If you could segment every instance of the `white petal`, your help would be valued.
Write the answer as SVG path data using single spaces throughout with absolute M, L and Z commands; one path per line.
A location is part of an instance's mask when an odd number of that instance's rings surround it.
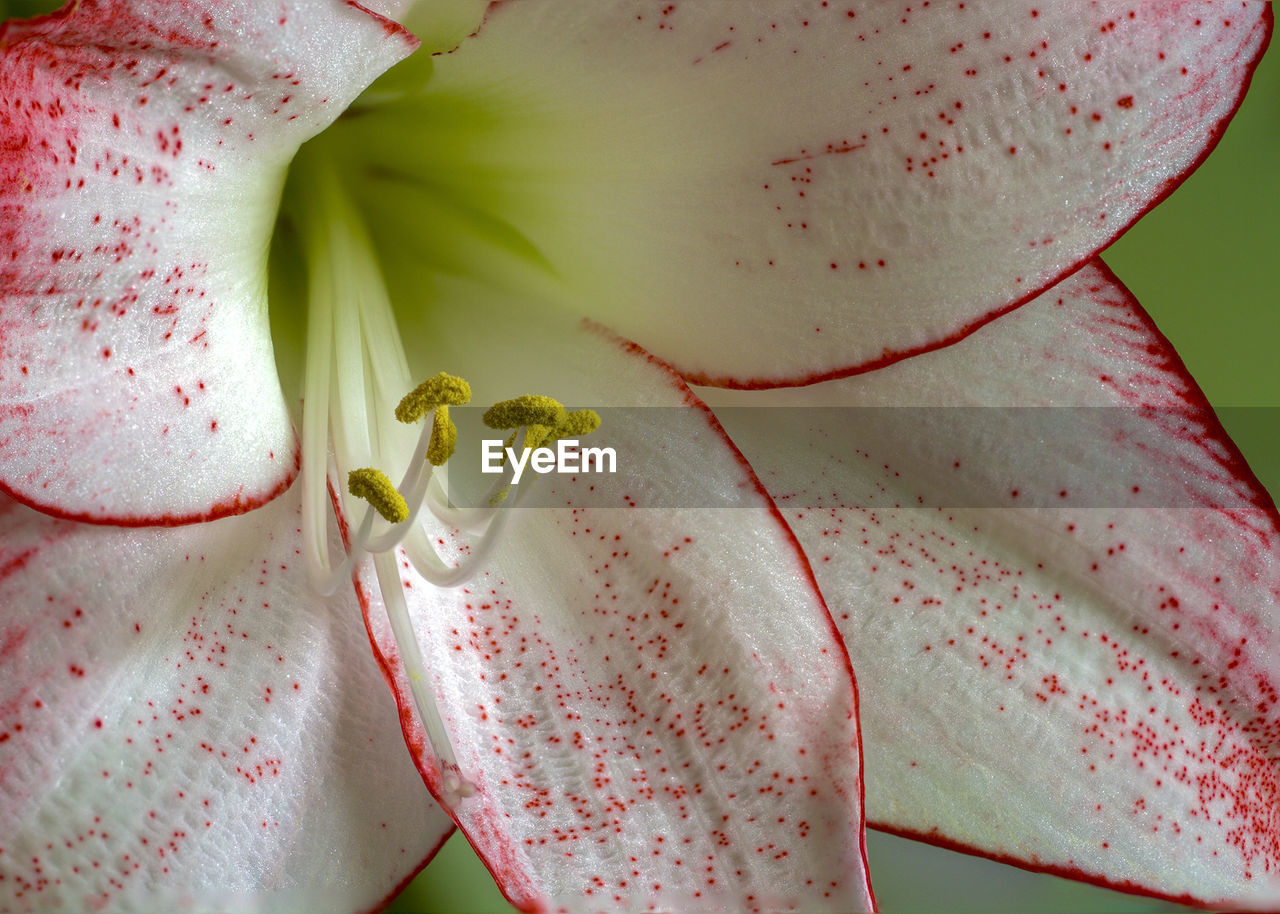
M 632 462 L 646 489 L 633 494 L 661 506 L 626 508 L 624 498 L 601 499 L 591 477 L 539 479 L 562 507 L 515 508 L 505 535 L 477 578 L 460 589 L 435 590 L 405 564 L 402 590 L 416 627 L 436 700 L 442 707 L 463 774 L 477 782 L 478 794 L 455 807 L 456 818 L 509 897 L 524 908 L 563 907 L 570 910 L 851 911 L 870 907 L 861 830 L 856 701 L 847 661 L 800 550 L 736 451 L 676 376 L 646 353 L 597 330 L 526 326 L 471 309 L 466 317 L 490 329 L 486 347 L 462 354 L 452 369 L 479 380 L 487 364 L 501 377 L 523 376 L 529 385 L 506 393 L 544 392 L 571 404 L 641 405 L 628 424 L 606 409 L 604 427 L 582 443 L 616 447 L 619 462 Z M 411 709 L 406 665 L 390 634 L 378 593 L 365 569 L 369 624 L 390 672 L 424 776 L 440 789 L 422 726 Z M 452 560 L 465 560 L 469 547 L 444 531 L 440 541 Z M 474 458 L 465 443 L 449 464 Z M 722 508 L 698 507 L 714 491 Z
M 792 409 L 716 410 L 758 470 L 806 549 L 861 677 L 869 820 L 882 827 L 1040 869 L 1215 908 L 1275 909 L 1280 900 L 1280 830 L 1277 826 L 1280 638 L 1280 518 L 1168 344 L 1109 271 L 1096 262 L 1045 295 L 957 345 L 865 376 L 801 390 L 753 393 L 751 402 Z M 849 407 L 840 423 L 826 410 L 796 410 L 800 404 Z M 982 408 L 911 410 L 890 407 L 921 405 Z M 719 392 L 725 404 L 745 396 Z
M 44 511 L 69 518 L 128 524 L 182 523 L 246 511 L 282 492 L 297 471 L 296 442 L 276 375 L 266 312 L 266 257 L 285 168 L 299 144 L 328 125 L 373 77 L 411 50 L 415 42 L 402 28 L 338 0 L 199 2 L 83 0 L 47 18 L 5 25 L 0 33 L 0 97 L 4 97 L 4 152 L 0 159 L 0 433 L 0 489 Z
M 453 826 L 432 801 L 404 750 L 394 707 L 351 594 L 322 600 L 307 593 L 299 553 L 297 488 L 251 515 L 173 530 L 120 530 L 53 520 L 6 499 L 0 509 L 0 786 L 0 909 L 10 911 L 350 912 L 368 910 L 388 897 L 433 854 Z
M 1139 3 L 888 3 L 583 0 L 516 2 L 493 5 L 479 33 L 437 64 L 422 101 L 359 126 L 380 139 L 366 197 L 391 246 L 429 237 L 417 254 L 449 270 L 520 288 L 540 288 L 640 343 L 690 376 L 722 385 L 759 386 L 851 373 L 949 342 L 1068 274 L 1168 192 L 1212 146 L 1233 112 L 1271 29 L 1267 4 Z M 411 233 L 394 209 L 409 206 L 425 227 Z

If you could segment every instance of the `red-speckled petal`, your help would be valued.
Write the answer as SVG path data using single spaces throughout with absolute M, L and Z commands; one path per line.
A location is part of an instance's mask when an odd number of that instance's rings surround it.
M 862 408 L 845 414 L 716 408 L 804 545 L 861 677 L 869 820 L 885 828 L 1039 869 L 1213 908 L 1280 908 L 1280 623 L 1280 518 L 1165 339 L 1105 267 L 1096 262 L 1032 303 L 953 347 L 866 376 L 795 391 L 718 394 L 724 401 Z M 983 408 L 883 409 L 900 404 Z M 999 406 L 1087 408 L 1007 410 Z
M 276 375 L 266 313 L 266 256 L 285 167 L 300 143 L 326 126 L 373 77 L 412 49 L 414 40 L 396 24 L 339 0 L 197 2 L 191 0 L 79 0 L 57 14 L 0 28 L 0 209 L 0 489 L 50 514 L 83 520 L 127 524 L 177 524 L 247 511 L 282 492 L 297 472 L 296 441 Z
M 0 495 L 0 861 L 0 910 L 11 911 L 353 912 L 373 909 L 429 858 L 453 826 L 433 802 L 404 749 L 395 709 L 369 648 L 359 609 L 350 593 L 325 600 L 307 594 L 299 559 L 298 498 L 288 495 L 249 515 L 176 530 L 113 529 L 50 519 Z
M 479 793 L 456 807 L 457 820 L 510 899 L 526 910 L 865 911 L 871 904 L 863 851 L 856 697 L 847 658 L 803 555 L 751 472 L 709 414 L 670 370 L 631 345 L 593 329 L 555 333 L 547 326 L 519 334 L 511 350 L 493 336 L 476 365 L 509 365 L 527 384 L 507 395 L 538 390 L 572 403 L 668 407 L 633 411 L 629 423 L 608 410 L 597 443 L 617 448 L 618 462 L 641 466 L 644 490 L 633 495 L 666 506 L 629 508 L 623 498 L 602 507 L 589 478 L 543 477 L 563 507 L 519 508 L 483 571 L 459 590 L 434 589 L 405 567 L 402 586 L 463 773 L 477 783 Z M 400 701 L 408 740 L 433 787 L 440 787 L 374 578 L 366 567 L 360 577 L 371 629 Z M 457 539 L 441 532 L 442 547 L 459 558 Z M 455 370 L 480 378 L 464 354 Z M 698 508 L 702 497 L 733 507 Z M 488 328 L 504 325 L 472 314 Z
M 430 139 L 386 156 L 389 173 L 451 176 L 431 215 L 456 224 L 469 249 L 448 252 L 449 265 L 492 278 L 515 252 L 534 266 L 518 281 L 553 285 L 573 306 L 660 355 L 688 377 L 724 386 L 771 386 L 850 374 L 950 342 L 1070 273 L 1172 189 L 1213 145 L 1236 106 L 1271 29 L 1267 3 L 979 2 L 911 4 L 825 0 L 785 3 L 696 0 L 509 2 L 492 5 L 480 34 L 438 62 L 424 109 L 437 115 Z

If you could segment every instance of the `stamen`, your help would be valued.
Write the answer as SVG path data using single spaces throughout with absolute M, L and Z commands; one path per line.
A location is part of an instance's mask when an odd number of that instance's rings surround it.
M 557 401 L 550 397 L 528 395 L 494 404 L 485 414 L 483 420 L 490 428 L 503 429 L 516 428 L 506 440 L 502 465 L 506 462 L 505 453 L 512 450 L 521 426 L 525 429 L 521 447 L 524 452 L 546 445 L 568 436 L 581 437 L 596 431 L 601 426 L 601 417 L 594 410 L 586 409 L 570 413 Z M 507 500 L 512 484 L 508 483 L 490 491 L 487 503 L 491 509 L 496 509 Z M 549 425 L 542 420 L 551 420 Z M 522 420 L 536 420 L 527 423 Z
M 426 435 L 423 434 L 407 471 L 398 488 L 391 486 L 390 480 L 380 471 L 374 468 L 354 471 L 349 475 L 349 491 L 356 497 L 365 498 L 365 488 L 390 489 L 385 495 L 392 505 L 392 517 L 388 517 L 369 500 L 373 509 L 367 510 L 356 532 L 349 537 L 345 559 L 338 567 L 309 568 L 311 586 L 322 595 L 329 596 L 349 580 L 356 563 L 367 555 L 388 551 L 398 545 L 415 523 L 431 481 L 431 466 L 425 462 Z M 380 535 L 374 538 L 372 531 L 375 511 L 393 523 Z M 351 491 L 352 475 L 363 481 L 355 483 L 361 491 Z M 402 517 L 395 500 L 405 503 L 405 512 Z
M 473 578 L 489 557 L 501 536 L 511 508 L 518 506 L 519 500 L 525 490 L 519 491 L 513 504 L 498 510 L 496 506 L 476 511 L 490 518 L 486 528 L 472 545 L 470 555 L 455 568 L 445 565 L 420 526 L 414 528 L 401 545 L 413 566 L 424 579 L 434 586 L 442 588 L 459 586 Z M 498 493 L 503 496 L 510 486 L 504 486 Z
M 488 409 L 482 417 L 484 424 L 490 428 L 501 430 L 515 429 L 524 426 L 540 425 L 555 428 L 565 416 L 565 409 L 560 403 L 551 397 L 535 395 L 525 395 L 515 398 L 498 402 Z
M 471 400 L 471 390 L 469 385 L 464 379 L 441 372 L 419 385 L 402 398 L 395 411 L 395 415 L 398 421 L 409 424 L 419 421 L 431 410 L 441 405 L 464 405 Z
M 593 410 L 580 410 L 570 413 L 557 401 L 551 397 L 535 395 L 525 395 L 497 403 L 485 412 L 483 420 L 488 427 L 499 430 L 526 428 L 523 449 L 533 449 L 566 437 L 582 437 L 595 431 L 601 426 L 601 417 Z M 514 432 L 505 445 L 512 448 L 516 436 Z
M 448 409 L 449 405 L 464 405 L 471 400 L 471 390 L 469 384 L 461 378 L 441 372 L 420 385 L 402 398 L 395 411 L 395 416 L 400 423 L 410 424 L 421 420 L 429 412 L 433 412 L 431 439 L 426 454 L 428 461 L 434 466 L 440 466 L 446 463 L 456 450 L 458 433 L 457 428 L 450 418 Z
M 598 430 L 602 422 L 600 415 L 593 410 L 585 409 L 567 413 L 563 421 L 554 431 L 554 438 L 581 437 Z
M 491 507 L 477 508 L 458 508 L 449 502 L 446 491 L 437 474 L 433 476 L 427 490 L 426 502 L 432 514 L 445 524 L 473 535 L 478 535 L 484 532 L 494 517 L 494 511 Z M 500 478 L 491 485 L 490 490 L 478 500 L 487 505 L 494 496 L 507 487 L 506 481 Z
M 472 577 L 503 527 L 492 508 L 467 512 L 465 517 L 449 515 L 460 513 L 443 506 L 442 487 L 432 472 L 437 464 L 444 465 L 456 447 L 457 429 L 448 416 L 448 404 L 438 400 L 464 401 L 469 395 L 469 387 L 460 379 L 441 373 L 415 390 L 403 403 L 402 415 L 412 421 L 423 417 L 418 408 L 425 402 L 434 412 L 429 430 L 425 428 L 398 488 L 383 472 L 373 467 L 349 472 L 348 482 L 350 494 L 368 501 L 372 507 L 349 542 L 346 560 L 312 582 L 325 595 L 337 590 L 363 556 L 382 553 L 404 544 L 417 571 L 430 583 L 439 587 L 457 586 Z M 454 567 L 447 565 L 426 538 L 413 535 L 422 532 L 416 520 L 424 503 L 438 517 L 455 526 L 466 528 L 480 538 L 464 566 Z M 392 526 L 377 536 L 372 535 L 374 509 Z M 418 547 L 410 550 L 406 537 L 418 542 Z
M 303 400 L 301 488 L 303 493 L 302 522 L 306 563 L 312 585 L 323 591 L 332 572 L 328 537 L 329 495 L 327 483 L 329 456 L 329 405 L 331 391 L 333 310 L 335 302 L 334 279 L 332 269 L 332 243 L 326 219 L 311 195 L 298 200 L 303 216 L 299 224 L 307 254 L 309 295 Z
M 475 793 L 475 787 L 462 774 L 429 689 L 419 645 L 409 619 L 393 548 L 409 533 L 422 527 L 414 522 L 426 496 L 434 466 L 446 461 L 456 445 L 456 429 L 448 416 L 447 405 L 467 402 L 471 393 L 463 380 L 439 376 L 434 388 L 435 402 L 421 411 L 437 410 L 430 427 L 422 430 L 412 459 L 397 489 L 382 471 L 369 467 L 349 472 L 349 492 L 371 503 L 357 527 L 347 537 L 347 554 L 336 568 L 329 554 L 330 466 L 336 472 L 405 452 L 405 430 L 383 418 L 386 389 L 403 390 L 409 386 L 407 362 L 369 234 L 333 170 L 312 164 L 305 184 L 315 192 L 299 196 L 300 228 L 307 262 L 310 293 L 303 415 L 303 523 L 306 564 L 313 588 L 327 596 L 349 581 L 356 563 L 372 553 L 396 643 L 403 654 L 415 703 L 440 767 L 441 799 L 449 805 Z M 372 537 L 375 510 L 391 525 L 379 537 Z M 441 573 L 454 573 L 435 555 Z
M 348 475 L 348 490 L 353 496 L 366 500 L 388 523 L 397 524 L 407 520 L 411 514 L 405 499 L 383 472 L 375 468 L 363 468 L 350 471 Z
M 553 428 L 543 425 L 534 424 L 529 426 L 526 430 L 523 446 L 524 450 L 534 449 L 541 446 L 553 433 Z
M 394 556 L 387 552 L 374 557 L 374 564 L 393 636 L 398 646 L 414 703 L 440 771 L 443 800 L 446 806 L 452 806 L 476 793 L 476 785 L 462 775 L 447 731 L 429 686 L 426 668 L 403 594 L 403 586 Z
M 432 431 L 426 457 L 433 466 L 440 466 L 446 463 L 456 450 L 458 438 L 458 431 L 456 426 L 449 417 L 448 405 L 440 404 L 434 409 Z

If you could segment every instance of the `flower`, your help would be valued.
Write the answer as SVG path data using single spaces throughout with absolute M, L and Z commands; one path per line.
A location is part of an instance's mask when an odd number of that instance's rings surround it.
M 1270 31 L 1266 8 L 1174 5 L 1101 14 L 1045 5 L 1013 19 L 970 3 L 909 13 L 817 3 L 803 12 L 745 5 L 458 3 L 411 6 L 408 21 L 441 57 L 416 56 L 358 100 L 362 87 L 415 43 L 402 28 L 351 3 L 83 2 L 0 34 L 6 97 L 4 343 L 0 353 L 0 482 L 17 500 L 4 509 L 3 568 L 6 758 L 0 874 L 17 907 L 182 903 L 211 907 L 368 907 L 432 852 L 450 824 L 413 786 L 419 773 L 520 906 L 841 909 L 867 905 L 856 704 L 846 655 L 893 658 L 880 711 L 868 793 L 879 822 L 1057 866 L 1063 858 L 1091 878 L 1129 879 L 1092 843 L 1098 820 L 1080 814 L 1065 834 L 1032 814 L 1012 848 L 921 787 L 959 757 L 976 781 L 990 776 L 971 739 L 927 737 L 918 722 L 947 698 L 990 728 L 994 713 L 941 673 L 965 680 L 971 655 L 919 642 L 924 623 L 874 611 L 900 594 L 861 564 L 872 541 L 831 555 L 847 572 L 824 573 L 823 531 L 849 533 L 863 508 L 838 497 L 829 522 L 784 515 L 683 378 L 746 388 L 829 379 L 813 396 L 934 402 L 961 380 L 986 403 L 1124 403 L 1190 405 L 1193 435 L 1140 413 L 1117 466 L 1167 482 L 1169 460 L 1193 471 L 1185 493 L 1217 520 L 1259 516 L 1211 586 L 1144 520 L 1125 530 L 1125 552 L 1150 568 L 1065 584 L 1117 645 L 1116 615 L 1156 613 L 1151 572 L 1172 583 L 1189 627 L 1226 604 L 1231 622 L 1194 650 L 1232 696 L 1262 691 L 1270 642 L 1249 593 L 1266 572 L 1273 515 L 1153 331 L 1097 264 L 1000 322 L 1000 364 L 967 341 L 923 356 L 1060 280 L 1169 189 L 1213 143 Z M 538 389 L 568 402 L 669 408 L 607 430 L 618 451 L 644 464 L 649 510 L 592 505 L 582 485 L 558 489 L 563 509 L 520 513 L 500 538 L 435 522 L 355 567 L 355 593 L 318 597 L 338 535 L 325 524 L 329 468 L 406 467 L 414 441 L 389 418 L 398 396 L 443 366 L 469 378 L 482 402 Z M 1190 706 L 1169 688 L 1158 704 L 1180 728 L 1207 727 L 1230 752 L 1182 753 L 1182 788 L 1226 761 L 1241 763 L 1160 848 L 1212 845 L 1187 878 L 1158 861 L 1131 877 L 1143 889 L 1239 903 L 1274 896 L 1265 822 L 1237 829 L 1234 810 L 1266 811 L 1266 711 Z M 780 506 L 832 466 L 809 425 L 793 442 L 748 423 L 735 432 Z M 1024 667 L 1052 676 L 1053 721 L 1078 749 L 1079 672 L 1033 640 Z M 971 547 L 899 514 L 880 549 L 900 563 Z M 1049 598 L 953 565 L 948 583 L 1033 616 Z M 266 255 L 287 166 L 302 140 L 319 133 L 294 159 L 273 251 L 271 313 L 281 363 L 301 362 L 280 394 L 266 324 Z M 1100 790 L 1161 798 L 1141 772 L 1112 765 Z M 1108 835 L 1125 859 L 1151 843 L 1142 817 Z M 992 471 L 1026 486 L 1040 479 L 1032 454 Z M 839 377 L 908 357 L 855 395 Z M 475 561 L 474 576 L 459 590 L 432 586 L 433 574 Z M 406 763 L 379 677 L 390 682 L 417 774 Z M 1081 554 L 1108 547 L 1107 520 L 1073 537 Z M 929 480 L 934 456 L 909 447 L 894 458 Z M 1232 626 L 1261 627 L 1252 647 L 1220 643 Z M 295 459 L 288 403 L 302 401 L 301 455 Z M 994 536 L 981 536 L 982 562 L 1012 562 Z M 1036 783 L 1006 778 L 1007 792 L 1024 808 Z M 902 677 L 903 655 L 947 687 Z M 378 662 L 360 656 L 357 605 Z M 695 507 L 711 491 L 733 511 Z M 976 460 L 982 442 L 946 442 Z M 1190 658 L 1166 664 L 1185 686 Z M 359 507 L 334 498 L 342 523 Z

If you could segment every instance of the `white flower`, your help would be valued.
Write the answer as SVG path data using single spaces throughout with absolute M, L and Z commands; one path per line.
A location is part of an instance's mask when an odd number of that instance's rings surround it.
M 0 484 L 13 498 L 0 512 L 0 899 L 7 908 L 365 909 L 394 890 L 458 823 L 511 899 L 526 909 L 843 910 L 872 904 L 862 846 L 862 762 L 850 654 L 861 675 L 870 820 L 1044 868 L 1219 905 L 1265 905 L 1276 898 L 1275 513 L 1159 334 L 1093 255 L 1193 168 L 1229 119 L 1271 29 L 1265 5 L 1041 6 L 561 2 L 392 4 L 428 47 L 359 95 L 417 43 L 400 25 L 338 0 L 81 0 L 55 15 L 1 31 Z M 644 407 L 600 434 L 643 470 L 643 490 L 601 505 L 582 482 L 557 488 L 563 508 L 459 515 L 415 468 L 413 435 L 391 419 L 398 397 L 441 368 L 469 378 L 481 403 L 535 391 L 581 406 Z M 1069 436 L 1047 449 L 999 408 L 919 428 L 831 423 L 793 408 L 808 405 L 1134 406 L 1113 437 Z M 363 505 L 333 497 L 344 535 L 354 549 L 354 589 L 338 588 L 328 479 L 368 465 L 408 474 L 412 528 L 374 537 L 345 526 Z M 1061 492 L 1067 509 L 903 511 L 898 502 L 936 491 L 988 505 L 992 484 L 1011 507 Z M 734 413 L 734 394 L 715 395 L 729 438 L 686 381 L 743 389 L 827 382 L 741 400 L 793 409 Z M 1143 507 L 1136 495 L 1153 487 L 1176 502 Z

